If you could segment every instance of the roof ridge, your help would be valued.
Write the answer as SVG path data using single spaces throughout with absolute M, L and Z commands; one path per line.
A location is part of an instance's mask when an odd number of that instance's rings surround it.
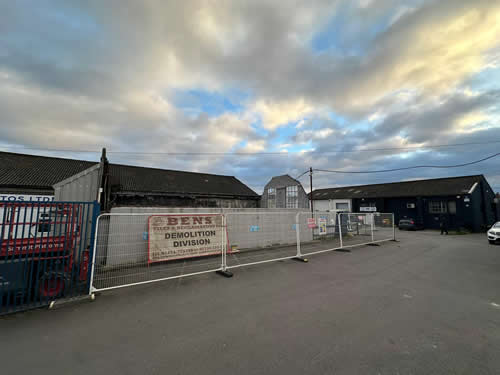
M 210 173 L 197 172 L 181 170 L 170 169 L 166 169 L 154 167 L 149 167 L 139 166 L 124 164 L 113 163 L 109 163 L 109 166 L 116 166 L 123 167 L 138 168 L 143 169 L 156 170 L 170 172 L 176 172 L 194 174 L 212 176 L 224 177 L 228 177 L 237 178 L 233 175 L 225 175 Z
M 73 161 L 91 163 L 98 164 L 99 162 L 100 161 L 96 161 L 77 159 L 66 158 L 51 156 L 40 155 L 28 154 L 18 153 L 7 151 L 0 151 L 0 154 L 12 155 L 19 156 L 37 158 L 53 159 Z

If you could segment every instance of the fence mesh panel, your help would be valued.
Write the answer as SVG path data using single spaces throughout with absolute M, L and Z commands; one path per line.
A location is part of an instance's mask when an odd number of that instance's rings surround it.
M 394 224 L 394 215 L 391 213 L 374 213 L 374 241 L 376 242 L 380 241 L 393 240 L 395 239 Z
M 92 287 L 93 291 L 107 289 L 235 268 L 250 265 L 305 256 L 334 250 L 347 249 L 357 246 L 394 239 L 393 215 L 378 213 L 312 212 L 289 210 L 270 212 L 253 210 L 248 212 L 234 211 L 213 214 L 196 212 L 168 213 L 114 213 L 101 215 L 97 227 Z
M 255 212 L 245 213 L 241 212 L 227 213 L 225 215 L 227 226 L 228 249 L 227 262 L 227 268 L 234 268 L 258 262 L 265 262 L 279 259 L 296 257 L 297 251 L 296 211 L 283 212 Z
M 353 247 L 358 245 L 367 244 L 373 241 L 372 231 L 373 217 L 373 213 L 343 213 L 339 215 L 340 219 L 342 234 L 342 245 L 344 248 L 349 247 Z
M 208 226 L 197 223 L 193 224 L 187 220 L 194 217 L 202 219 L 208 214 L 164 214 L 156 215 L 152 213 L 146 214 L 104 214 L 99 219 L 97 232 L 92 286 L 94 290 L 101 290 L 130 285 L 181 277 L 186 275 L 217 271 L 221 269 L 223 248 L 225 243 L 225 232 L 223 228 L 223 218 L 220 214 L 208 216 L 218 218 L 217 226 Z M 161 254 L 155 255 L 154 248 L 164 244 L 159 240 L 155 240 L 152 236 L 152 220 L 159 217 L 166 220 L 170 217 L 174 222 L 165 221 L 166 230 L 159 232 L 163 239 L 168 232 L 171 239 L 172 233 L 176 233 L 176 237 L 171 240 L 169 248 L 163 249 Z M 198 253 L 182 253 L 182 247 L 174 248 L 182 241 L 196 241 L 194 246 L 202 250 Z M 197 235 L 203 231 L 216 232 L 214 236 L 210 232 L 208 238 L 212 238 L 212 244 L 203 247 L 199 244 L 201 236 Z M 181 219 L 186 217 L 186 223 L 182 224 Z
M 300 251 L 301 255 L 309 255 L 335 249 L 340 247 L 340 238 L 338 224 L 338 212 L 334 211 L 330 212 L 325 212 L 315 211 L 314 213 L 308 212 L 302 212 L 297 215 L 297 220 L 300 230 Z

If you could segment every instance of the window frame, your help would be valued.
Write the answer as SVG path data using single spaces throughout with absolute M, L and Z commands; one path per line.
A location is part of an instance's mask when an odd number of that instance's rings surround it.
M 440 201 L 429 201 L 429 204 L 428 209 L 430 214 L 444 214 L 448 213 L 447 201 Z M 437 208 L 437 205 L 439 205 L 439 208 Z
M 268 204 L 267 205 L 268 208 L 276 208 L 276 188 L 272 188 L 272 187 L 267 189 L 267 200 Z
M 338 211 L 349 211 L 349 203 L 347 202 L 335 202 L 335 210 Z M 338 205 L 345 205 L 345 208 L 339 208 Z
M 286 208 L 290 208 L 295 209 L 293 208 L 298 208 L 298 186 L 296 185 L 289 185 L 291 186 L 286 186 L 285 192 Z

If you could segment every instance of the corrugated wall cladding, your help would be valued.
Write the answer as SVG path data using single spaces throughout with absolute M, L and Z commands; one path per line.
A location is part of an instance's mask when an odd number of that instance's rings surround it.
M 98 179 L 99 175 L 99 165 L 97 165 L 54 185 L 55 197 L 55 201 L 72 201 L 89 202 L 97 200 L 97 192 L 99 187 L 99 183 Z

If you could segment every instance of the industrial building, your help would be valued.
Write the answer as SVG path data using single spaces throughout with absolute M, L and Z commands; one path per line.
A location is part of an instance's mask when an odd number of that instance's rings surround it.
M 45 201 L 52 200 L 54 196 L 54 192 L 53 185 L 58 182 L 85 170 L 98 163 L 89 161 L 69 159 L 22 154 L 6 152 L 0 152 L 0 201 L 15 201 L 22 200 Z
M 219 175 L 114 164 L 109 163 L 104 153 L 100 162 L 96 162 L 1 152 L 0 157 L 0 192 L 4 201 L 25 200 L 93 201 L 97 199 L 101 204 L 101 210 L 107 211 L 114 207 L 122 206 L 146 207 L 210 207 L 233 208 L 258 208 L 260 196 L 235 177 Z
M 288 175 L 274 176 L 265 186 L 261 199 L 260 208 L 289 208 L 293 209 L 302 208 L 309 208 L 309 198 L 300 182 L 298 180 L 294 179 Z
M 498 204 L 495 200 L 495 194 L 486 179 L 483 175 L 454 177 L 378 184 L 329 188 L 313 190 L 312 197 L 314 210 L 323 211 L 346 210 L 352 212 L 381 212 L 394 213 L 396 225 L 403 218 L 412 218 L 420 227 L 438 229 L 440 224 L 440 220 L 446 220 L 450 228 L 465 228 L 475 232 L 483 230 L 489 225 L 499 220 L 498 213 Z

